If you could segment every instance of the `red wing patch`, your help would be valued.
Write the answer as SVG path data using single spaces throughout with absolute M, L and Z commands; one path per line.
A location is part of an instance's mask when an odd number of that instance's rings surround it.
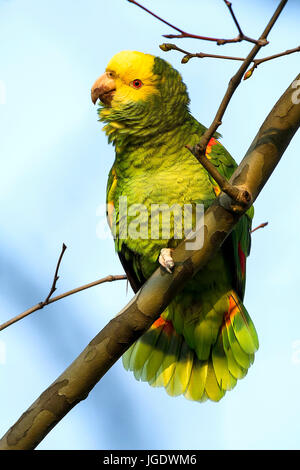
M 215 138 L 211 138 L 206 148 L 206 156 L 207 158 L 211 158 L 209 154 L 211 153 L 212 147 L 213 146 L 218 144 L 219 143 Z
M 172 333 L 173 329 L 173 327 L 172 322 L 164 319 L 160 316 L 153 324 L 151 328 L 157 328 L 163 325 L 163 331 L 168 335 Z
M 239 314 L 239 309 L 238 304 L 233 295 L 230 295 L 229 298 L 229 308 L 227 312 L 225 314 L 224 320 L 224 325 L 231 325 L 231 320 L 238 312 Z

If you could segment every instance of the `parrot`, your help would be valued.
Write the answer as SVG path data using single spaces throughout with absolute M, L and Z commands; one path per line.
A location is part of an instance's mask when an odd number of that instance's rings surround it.
M 133 291 L 137 292 L 159 265 L 170 276 L 174 267 L 172 252 L 180 242 L 174 213 L 170 211 L 169 222 L 164 216 L 168 208 L 194 207 L 201 203 L 205 211 L 222 192 L 217 183 L 186 147 L 196 145 L 207 128 L 191 115 L 189 108 L 190 99 L 181 75 L 172 65 L 160 57 L 137 51 L 126 50 L 117 53 L 111 58 L 104 72 L 95 82 L 90 92 L 93 104 L 98 103 L 98 116 L 109 141 L 115 147 L 115 159 L 108 176 L 107 189 L 107 219 L 114 238 L 115 248 Z M 255 211 L 252 206 L 243 216 L 212 259 L 189 280 L 151 327 L 122 355 L 124 368 L 133 372 L 136 379 L 147 382 L 154 387 L 163 387 L 170 396 L 182 396 L 196 402 L 212 401 L 217 402 L 247 374 L 259 345 L 256 329 L 243 303 L 246 277 L 246 259 L 250 253 L 252 220 Z M 216 133 L 210 140 L 206 149 L 206 156 L 228 180 L 237 166 L 235 160 L 220 142 L 220 135 Z

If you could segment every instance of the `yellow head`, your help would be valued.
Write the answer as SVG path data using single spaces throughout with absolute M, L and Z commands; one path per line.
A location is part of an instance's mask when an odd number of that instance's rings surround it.
M 156 86 L 158 76 L 153 73 L 155 56 L 135 51 L 122 51 L 113 56 L 106 68 L 106 72 L 97 79 L 92 88 L 91 95 L 94 103 L 99 99 L 105 105 L 111 107 L 118 107 L 119 104 L 125 105 L 130 102 L 135 102 L 141 100 L 145 101 L 149 95 L 160 94 Z

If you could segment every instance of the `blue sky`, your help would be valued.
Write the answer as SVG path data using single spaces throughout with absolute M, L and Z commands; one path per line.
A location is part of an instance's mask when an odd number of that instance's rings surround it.
M 183 66 L 177 52 L 163 53 L 157 45 L 165 41 L 160 35 L 173 31 L 126 1 L 80 0 L 1 0 L 0 5 L 0 80 L 2 93 L 0 109 L 1 137 L 0 141 L 1 177 L 0 322 L 4 321 L 47 297 L 62 242 L 68 246 L 61 266 L 58 293 L 107 275 L 123 273 L 111 239 L 100 240 L 96 232 L 102 222 L 98 207 L 105 201 L 106 178 L 113 161 L 113 148 L 108 145 L 90 98 L 90 86 L 103 71 L 112 55 L 123 49 L 133 49 L 162 56 L 181 72 L 190 94 L 192 114 L 206 126 L 210 123 L 237 64 L 231 61 L 193 60 Z M 73 409 L 51 432 L 37 448 L 42 449 L 299 449 L 300 323 L 298 293 L 299 277 L 299 196 L 298 187 L 300 134 L 294 138 L 256 204 L 255 225 L 268 220 L 270 226 L 253 234 L 252 252 L 248 262 L 248 276 L 245 302 L 258 331 L 261 345 L 254 364 L 244 379 L 218 403 L 193 403 L 181 398 L 171 398 L 163 391 L 138 382 L 124 370 L 120 361 L 111 369 L 85 400 Z M 131 299 L 132 292 L 121 282 L 91 289 L 52 305 L 2 332 L 0 336 L 0 430 L 1 436 L 40 394 L 69 364 L 104 325 Z M 292 55 L 261 65 L 252 78 L 241 84 L 226 113 L 221 130 L 223 143 L 237 161 L 241 160 L 264 119 L 278 98 L 298 73 L 299 56 Z M 222 0 L 194 2 L 145 0 L 143 4 L 184 29 L 203 35 L 233 37 L 237 33 Z M 259 58 L 299 45 L 299 1 L 290 0 L 270 35 L 271 44 L 260 53 Z M 259 35 L 278 4 L 275 0 L 261 2 L 241 0 L 232 4 L 246 34 L 254 37 Z M 210 43 L 186 40 L 178 44 L 191 51 L 245 55 L 251 46 L 245 43 L 218 47 Z

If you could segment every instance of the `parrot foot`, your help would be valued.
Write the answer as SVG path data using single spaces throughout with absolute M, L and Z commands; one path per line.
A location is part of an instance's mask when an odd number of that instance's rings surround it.
M 163 248 L 160 253 L 159 260 L 158 260 L 160 265 L 164 268 L 165 268 L 167 272 L 172 273 L 172 269 L 174 268 L 174 262 L 172 257 L 172 253 L 174 250 L 170 248 Z

